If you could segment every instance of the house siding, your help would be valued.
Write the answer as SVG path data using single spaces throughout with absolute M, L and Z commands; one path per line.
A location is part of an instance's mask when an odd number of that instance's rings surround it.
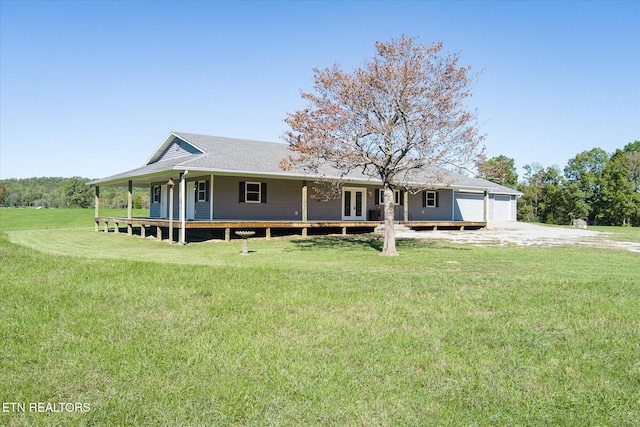
M 214 184 L 214 219 L 219 220 L 301 220 L 302 210 L 302 182 L 294 180 L 279 180 L 259 178 L 247 178 L 220 176 L 216 176 Z M 267 203 L 255 203 L 239 202 L 239 182 L 263 182 L 267 184 Z
M 449 189 L 442 189 L 437 190 L 438 196 L 438 207 L 422 207 L 422 192 L 409 195 L 409 221 L 448 221 L 452 220 L 453 202 L 453 191 Z
M 197 220 L 209 220 L 210 216 L 209 206 L 210 206 L 209 202 L 195 202 L 195 212 L 194 219 Z
M 178 138 L 174 138 L 174 140 L 160 156 L 157 161 L 159 162 L 162 161 L 169 160 L 194 154 L 200 154 L 200 151 L 198 150 L 190 144 Z
M 260 178 L 216 175 L 213 184 L 213 202 L 197 202 L 193 197 L 190 202 L 195 204 L 194 213 L 195 220 L 236 220 L 242 221 L 261 220 L 281 220 L 302 221 L 302 191 L 303 181 L 299 180 L 268 179 Z M 454 191 L 450 189 L 439 189 L 438 194 L 438 207 L 422 207 L 422 192 L 408 195 L 408 206 L 398 205 L 394 206 L 394 216 L 396 221 L 404 221 L 404 209 L 408 209 L 408 221 L 440 221 L 463 220 L 460 210 L 455 206 Z M 307 221 L 342 221 L 342 197 L 323 201 L 317 200 L 314 183 L 308 183 Z M 239 182 L 261 182 L 267 184 L 267 203 L 248 203 L 239 201 Z M 384 219 L 384 204 L 376 204 L 375 190 L 381 191 L 381 187 L 373 185 L 361 185 L 353 184 L 352 188 L 364 188 L 366 194 L 365 219 L 370 219 L 370 212 L 380 209 L 380 219 Z M 162 207 L 168 205 L 169 191 L 165 185 L 162 193 L 163 203 L 150 203 L 150 218 L 166 218 L 169 212 L 162 212 Z M 179 202 L 179 184 L 174 187 L 174 219 L 180 219 Z M 490 194 L 488 206 L 488 219 L 495 217 L 495 198 Z M 205 181 L 212 182 L 208 175 L 206 180 L 201 177 L 193 177 L 188 182 Z M 153 187 L 165 183 L 159 182 L 151 185 L 150 192 L 152 201 Z M 510 197 L 512 203 L 515 204 L 515 197 Z M 213 215 L 211 215 L 211 205 L 213 205 Z M 515 215 L 515 208 L 511 212 Z
M 317 187 L 312 184 L 308 184 L 308 191 L 307 204 L 308 208 L 307 219 L 310 221 L 330 221 L 341 220 L 341 195 L 337 198 L 324 201 L 322 200 L 318 200 L 317 192 L 313 189 Z
M 168 191 L 162 191 L 166 189 L 161 185 L 166 184 L 163 182 L 155 182 L 150 185 L 150 218 L 162 218 L 167 216 L 167 212 L 163 213 L 161 210 L 163 200 L 166 201 L 168 200 Z M 153 188 L 158 186 L 162 187 L 161 188 L 161 202 L 159 203 L 153 203 Z

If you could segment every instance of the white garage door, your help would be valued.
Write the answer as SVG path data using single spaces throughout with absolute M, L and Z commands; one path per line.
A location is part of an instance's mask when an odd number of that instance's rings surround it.
M 512 213 L 511 209 L 512 207 L 511 196 L 497 196 L 496 194 L 494 202 L 494 220 L 499 221 L 512 221 Z
M 484 196 L 481 194 L 457 193 L 455 196 L 455 213 L 454 217 L 456 221 L 484 221 Z

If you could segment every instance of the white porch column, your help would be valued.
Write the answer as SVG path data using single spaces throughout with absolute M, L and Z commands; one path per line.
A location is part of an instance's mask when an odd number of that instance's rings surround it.
M 169 188 L 169 240 L 170 244 L 173 243 L 173 217 L 174 187 L 174 183 L 172 179 L 170 179 L 167 184 Z
M 484 214 L 483 219 L 484 217 L 484 222 L 487 222 L 488 220 L 488 206 L 489 200 L 488 191 L 485 191 L 484 194 Z
M 186 221 L 186 182 L 185 177 L 188 171 L 184 171 L 186 172 L 180 174 L 179 202 L 179 206 L 181 226 L 180 233 L 179 241 L 182 245 L 186 243 L 186 226 L 185 228 Z
M 409 192 L 404 190 L 403 194 L 403 198 L 404 210 L 403 214 L 404 218 L 403 217 L 405 223 L 409 221 Z
M 210 220 L 214 220 L 214 213 L 213 209 L 214 205 L 213 201 L 214 195 L 214 176 L 215 175 L 211 174 L 210 183 L 210 193 L 209 198 L 210 204 L 209 208 L 210 214 Z

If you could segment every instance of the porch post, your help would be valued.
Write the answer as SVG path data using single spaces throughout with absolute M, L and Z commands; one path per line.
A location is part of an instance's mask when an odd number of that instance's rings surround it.
M 172 179 L 170 179 L 167 184 L 169 188 L 169 240 L 170 244 L 173 243 L 173 212 L 174 190 L 174 183 Z
M 409 195 L 408 191 L 404 191 L 403 194 L 404 206 L 403 219 L 405 223 L 409 221 Z
M 95 196 L 94 200 L 95 208 L 94 214 L 95 224 L 95 231 L 98 232 L 99 230 L 99 222 L 97 219 L 99 216 L 99 204 L 100 206 L 99 197 L 99 192 L 100 194 L 99 186 L 95 186 Z
M 302 221 L 305 222 L 308 220 L 308 201 L 307 203 L 308 190 L 307 181 L 303 181 L 302 192 Z
M 214 220 L 214 214 L 213 210 L 214 204 L 213 205 L 214 191 L 214 176 L 215 175 L 211 174 L 210 183 L 210 193 L 209 198 L 210 204 L 209 208 L 210 216 L 210 220 Z
M 484 222 L 486 223 L 488 220 L 488 203 L 489 199 L 488 195 L 488 191 L 485 191 L 484 193 L 484 197 L 483 202 L 484 200 L 484 207 L 483 205 L 484 210 L 483 214 Z
M 186 172 L 180 174 L 179 202 L 180 216 L 181 225 L 180 232 L 179 243 L 185 244 L 185 235 L 186 207 L 186 185 L 185 176 L 188 171 L 184 171 Z
M 127 231 L 128 235 L 132 235 L 133 234 L 131 221 L 132 217 L 132 202 L 133 200 L 132 195 L 133 189 L 132 180 L 128 180 L 128 187 L 127 208 L 127 216 L 128 220 L 127 225 Z

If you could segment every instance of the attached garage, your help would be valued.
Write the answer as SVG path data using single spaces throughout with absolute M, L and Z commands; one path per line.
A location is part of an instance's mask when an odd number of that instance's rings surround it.
M 484 221 L 484 194 L 464 193 L 456 193 L 454 197 L 454 221 Z
M 513 221 L 512 210 L 512 203 L 511 196 L 500 196 L 496 195 L 494 199 L 493 219 L 497 221 Z

